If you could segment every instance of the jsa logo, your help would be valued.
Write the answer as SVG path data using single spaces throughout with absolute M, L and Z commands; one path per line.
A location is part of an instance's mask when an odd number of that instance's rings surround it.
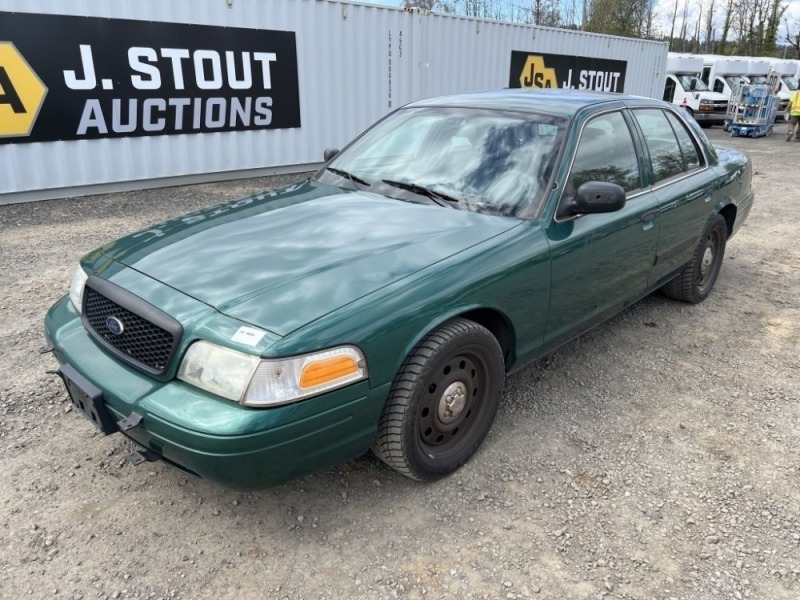
M 29 136 L 47 92 L 47 88 L 28 64 L 13 44 L 9 42 L 0 42 L 0 137 Z
M 554 69 L 546 67 L 542 56 L 529 55 L 522 70 L 519 80 L 521 88 L 557 88 L 558 85 Z

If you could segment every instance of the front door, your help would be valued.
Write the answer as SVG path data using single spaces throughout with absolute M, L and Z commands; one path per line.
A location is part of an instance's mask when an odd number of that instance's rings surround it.
M 606 181 L 620 184 L 627 193 L 625 208 L 613 213 L 581 215 L 565 219 L 554 218 L 546 229 L 551 249 L 552 271 L 551 296 L 545 336 L 545 346 L 553 346 L 591 327 L 630 301 L 637 299 L 645 291 L 656 253 L 659 229 L 658 199 L 650 189 L 644 187 L 639 161 L 628 123 L 619 110 L 592 117 L 583 127 L 561 201 L 587 181 Z

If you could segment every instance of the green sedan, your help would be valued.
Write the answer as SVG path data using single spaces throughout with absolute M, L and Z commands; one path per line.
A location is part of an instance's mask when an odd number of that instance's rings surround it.
M 399 473 L 418 480 L 434 480 L 454 472 L 476 452 L 489 431 L 503 394 L 504 378 L 657 289 L 678 300 L 697 304 L 709 295 L 719 274 L 727 241 L 742 226 L 753 204 L 752 169 L 746 156 L 733 150 L 716 150 L 693 121 L 662 101 L 620 95 L 565 91 L 507 90 L 439 98 L 413 103 L 388 115 L 341 151 L 326 150 L 326 166 L 308 181 L 204 209 L 126 236 L 87 255 L 78 266 L 69 292 L 48 311 L 44 326 L 72 402 L 104 434 L 121 432 L 137 444 L 136 460 L 162 460 L 186 473 L 241 488 L 263 487 L 350 459 L 370 450 Z

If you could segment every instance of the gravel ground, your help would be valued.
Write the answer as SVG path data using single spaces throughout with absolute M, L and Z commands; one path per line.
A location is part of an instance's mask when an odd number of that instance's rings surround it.
M 755 163 L 756 205 L 745 228 L 731 241 L 716 290 L 702 306 L 687 306 L 655 294 L 510 379 L 498 418 L 482 450 L 454 476 L 433 484 L 415 483 L 393 473 L 370 455 L 260 493 L 230 491 L 210 482 L 188 479 L 158 462 L 132 468 L 124 458 L 133 449 L 118 435 L 104 438 L 72 410 L 59 381 L 45 371 L 57 367 L 51 356 L 38 354 L 44 312 L 67 288 L 80 255 L 119 235 L 178 214 L 291 179 L 282 177 L 0 207 L 0 588 L 1 598 L 282 598 L 295 599 L 472 598 L 635 599 L 746 598 L 800 598 L 800 285 L 799 268 L 800 193 L 792 181 L 798 151 L 778 135 L 760 139 L 731 139 L 716 127 L 709 135 L 717 143 L 746 149 Z

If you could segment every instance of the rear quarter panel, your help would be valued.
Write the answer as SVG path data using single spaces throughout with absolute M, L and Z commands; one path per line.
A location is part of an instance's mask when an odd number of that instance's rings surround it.
M 754 200 L 754 193 L 752 187 L 753 170 L 751 161 L 747 155 L 737 150 L 724 148 L 717 148 L 719 160 L 716 168 L 720 178 L 720 204 L 723 208 L 728 205 L 735 207 L 735 212 L 728 211 L 732 216 L 732 224 L 729 219 L 729 237 L 735 234 L 740 228 L 749 214 Z

